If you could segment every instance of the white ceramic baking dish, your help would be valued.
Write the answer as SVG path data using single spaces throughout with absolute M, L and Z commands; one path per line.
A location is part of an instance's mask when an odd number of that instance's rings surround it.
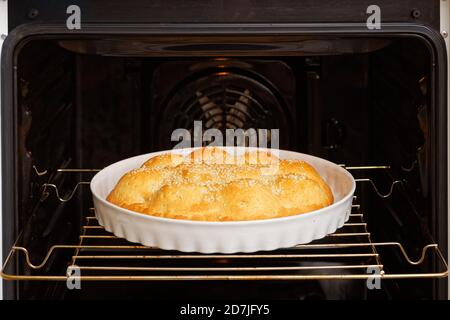
M 176 250 L 185 252 L 218 253 L 252 252 L 282 248 L 310 242 L 334 232 L 348 220 L 351 208 L 355 186 L 355 180 L 348 171 L 333 163 L 323 159 L 300 153 L 281 150 L 273 151 L 282 159 L 296 159 L 303 160 L 314 166 L 330 187 L 334 196 L 334 203 L 327 207 L 312 212 L 281 218 L 249 221 L 209 222 L 181 220 L 156 217 L 135 212 L 125 209 L 108 202 L 106 198 L 123 174 L 131 170 L 139 167 L 150 158 L 161 154 L 173 152 L 185 155 L 196 149 L 190 148 L 152 153 L 138 156 L 117 162 L 105 168 L 95 175 L 90 184 L 97 218 L 99 222 L 108 231 L 129 241 L 169 250 Z M 238 148 L 226 147 L 225 151 L 234 151 L 238 153 L 251 150 L 253 148 Z

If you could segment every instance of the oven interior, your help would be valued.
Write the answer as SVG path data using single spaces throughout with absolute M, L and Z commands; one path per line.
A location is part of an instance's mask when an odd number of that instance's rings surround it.
M 445 165 L 437 162 L 437 153 L 447 146 L 438 143 L 436 91 L 436 58 L 427 41 L 420 37 L 406 36 L 362 37 L 353 36 L 253 37 L 251 41 L 230 36 L 202 37 L 132 37 L 110 36 L 83 38 L 33 38 L 22 45 L 15 55 L 14 156 L 14 172 L 10 173 L 15 181 L 14 212 L 3 213 L 7 226 L 11 226 L 15 238 L 20 236 L 20 246 L 27 249 L 31 263 L 46 262 L 39 268 L 30 268 L 23 252 L 16 252 L 9 269 L 28 276 L 62 274 L 81 249 L 76 248 L 49 250 L 56 244 L 79 244 L 82 235 L 83 244 L 106 245 L 113 244 L 134 245 L 118 239 L 113 239 L 93 221 L 92 202 L 88 184 L 95 171 L 121 159 L 145 153 L 172 148 L 171 133 L 176 128 L 192 129 L 194 121 L 202 121 L 203 129 L 257 128 L 280 129 L 280 148 L 316 155 L 346 166 L 358 180 L 355 204 L 355 218 L 363 211 L 364 218 L 340 233 L 353 233 L 357 239 L 369 237 L 372 242 L 397 242 L 403 245 L 411 260 L 418 260 L 425 245 L 436 243 L 446 256 L 446 213 L 438 209 L 438 176 L 446 173 Z M 371 299 L 407 297 L 428 299 L 446 296 L 446 281 L 441 279 L 382 279 L 380 290 L 369 290 L 365 280 L 252 280 L 250 271 L 246 281 L 82 281 L 82 290 L 68 290 L 65 281 L 5 281 L 5 296 L 29 299 L 150 298 L 208 298 Z M 432 251 L 426 251 L 424 262 L 417 266 L 409 265 L 398 248 L 376 247 L 387 273 L 430 273 L 442 269 Z M 266 259 L 219 258 L 152 261 L 152 266 L 192 267 L 265 266 Z M 138 268 L 132 272 L 160 275 L 157 271 L 135 271 L 145 264 L 142 260 L 102 259 L 102 265 L 126 265 Z M 342 263 L 342 258 L 322 260 L 318 256 L 307 265 Z M 12 243 L 6 240 L 4 253 L 10 251 Z M 343 235 L 338 242 L 355 241 Z M 301 264 L 292 258 L 287 265 L 294 266 Z M 166 271 L 168 275 L 181 274 L 186 271 Z M 274 266 L 287 261 L 273 258 Z M 85 271 L 94 276 L 100 272 L 94 269 Z M 122 269 L 118 274 L 126 275 L 132 271 Z

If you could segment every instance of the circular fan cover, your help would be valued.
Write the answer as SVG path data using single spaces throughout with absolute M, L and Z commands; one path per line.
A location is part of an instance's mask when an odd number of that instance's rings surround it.
M 288 115 L 275 91 L 270 85 L 244 75 L 222 71 L 212 73 L 189 82 L 182 83 L 168 99 L 162 111 L 159 125 L 159 148 L 166 148 L 175 146 L 179 141 L 170 141 L 171 134 L 176 129 L 181 128 L 189 130 L 193 139 L 194 121 L 201 121 L 203 131 L 213 128 L 222 131 L 224 143 L 226 138 L 225 129 L 280 129 L 279 143 L 281 148 L 289 144 L 289 136 Z M 268 131 L 267 147 L 271 145 L 271 132 Z M 204 145 L 210 143 L 205 141 Z

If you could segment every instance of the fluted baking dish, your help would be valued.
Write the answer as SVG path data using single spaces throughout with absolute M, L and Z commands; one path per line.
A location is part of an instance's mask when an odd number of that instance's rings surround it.
M 167 153 L 189 154 L 196 148 L 186 148 L 145 154 L 120 161 L 105 168 L 95 175 L 90 184 L 97 219 L 106 230 L 129 241 L 163 249 L 187 252 L 218 253 L 253 252 L 271 250 L 307 243 L 325 236 L 336 231 L 348 220 L 355 188 L 355 180 L 347 170 L 329 161 L 309 155 L 290 151 L 265 149 L 258 149 L 274 152 L 281 159 L 294 159 L 306 161 L 315 168 L 331 188 L 334 198 L 334 204 L 318 210 L 293 216 L 271 219 L 248 221 L 231 221 L 219 222 L 180 220 L 157 217 L 134 212 L 120 207 L 108 202 L 106 198 L 123 174 L 140 166 L 151 157 Z M 238 154 L 247 151 L 256 149 L 225 147 L 225 151 L 234 151 Z

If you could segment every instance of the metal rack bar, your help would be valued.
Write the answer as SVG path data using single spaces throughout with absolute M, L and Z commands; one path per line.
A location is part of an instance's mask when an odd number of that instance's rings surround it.
M 382 169 L 390 169 L 391 167 L 392 166 L 382 165 L 362 166 L 347 166 L 344 164 L 343 164 L 339 166 L 341 166 L 345 168 L 347 170 L 365 170 Z
M 56 170 L 57 172 L 70 173 L 92 173 L 101 171 L 101 169 L 97 169 L 81 168 L 60 168 Z
M 347 166 L 344 164 L 339 164 L 339 166 L 343 167 L 348 170 L 364 170 L 385 169 L 390 169 L 391 167 L 392 166 L 384 165 L 378 165 L 356 166 Z M 89 173 L 98 172 L 102 170 L 103 169 L 93 168 L 60 168 L 56 169 L 57 172 L 70 173 Z M 34 169 L 36 174 L 40 176 L 47 174 L 48 170 L 46 170 L 40 171 L 34 164 L 33 166 L 33 170 Z
M 68 196 L 64 197 L 60 195 L 61 193 L 58 186 L 54 184 L 50 183 L 46 183 L 42 184 L 41 189 L 42 189 L 41 200 L 42 201 L 46 200 L 50 194 L 49 189 L 53 190 L 57 199 L 62 202 L 66 202 L 71 200 L 74 196 L 79 187 L 83 185 L 89 185 L 91 181 L 79 181 L 73 188 L 70 192 Z M 361 179 L 355 179 L 356 182 L 369 182 L 372 186 L 379 197 L 386 198 L 390 197 L 393 193 L 395 185 L 403 183 L 403 181 L 399 180 L 392 181 L 391 186 L 390 184 L 389 192 L 385 194 L 379 191 L 379 189 L 372 179 L 366 178 Z M 60 168 L 55 171 L 62 173 L 94 173 L 99 171 L 102 169 L 84 168 Z M 384 165 L 360 166 L 347 166 L 343 164 L 339 165 L 349 170 L 371 170 L 390 169 L 390 166 Z M 33 165 L 35 172 L 38 176 L 42 176 L 47 174 L 48 170 L 40 171 Z
M 42 186 L 42 190 L 41 199 L 39 200 L 43 201 L 48 198 L 49 194 L 50 194 L 48 190 L 49 189 L 53 189 L 55 193 L 57 199 L 61 202 L 67 202 L 71 200 L 75 194 L 80 185 L 90 185 L 90 182 L 84 181 L 80 181 L 82 182 L 78 182 L 72 190 L 67 197 L 63 198 L 60 194 L 60 192 L 58 188 L 59 187 L 54 184 L 48 183 L 44 183 Z
M 372 267 L 376 267 L 381 268 L 384 266 L 375 264 L 373 265 L 343 266 L 309 266 L 287 267 L 227 267 L 223 268 L 219 267 L 207 268 L 209 267 L 193 267 L 189 268 L 189 271 L 275 271 L 298 270 L 314 270 L 337 269 L 366 269 Z M 79 270 L 111 270 L 120 271 L 124 270 L 126 271 L 130 270 L 139 271 L 185 271 L 187 268 L 167 267 L 101 267 L 97 267 L 81 266 Z
M 378 187 L 376 185 L 373 181 L 373 180 L 367 178 L 364 178 L 360 179 L 355 179 L 356 182 L 367 182 L 371 184 L 374 190 L 379 197 L 383 198 L 387 198 L 391 196 L 393 194 L 394 188 L 397 184 L 401 184 L 404 182 L 401 180 L 396 180 L 392 182 L 389 190 L 387 194 L 386 192 L 385 194 L 379 191 Z

